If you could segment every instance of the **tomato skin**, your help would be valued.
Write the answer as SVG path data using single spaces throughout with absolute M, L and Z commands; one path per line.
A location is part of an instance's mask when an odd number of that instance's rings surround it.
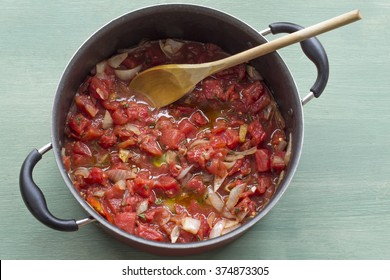
M 82 137 L 83 140 L 88 142 L 98 138 L 103 135 L 103 130 L 91 125 L 91 126 L 88 127 Z
M 270 170 L 270 152 L 266 149 L 258 149 L 255 153 L 255 161 L 256 159 L 257 170 L 260 172 L 265 172 Z

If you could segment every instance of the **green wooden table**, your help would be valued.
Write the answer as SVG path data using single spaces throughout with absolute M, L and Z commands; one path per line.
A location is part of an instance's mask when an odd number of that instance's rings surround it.
M 209 6 L 236 16 L 260 31 L 274 21 L 290 21 L 307 26 L 359 7 L 363 15 L 363 21 L 320 36 L 329 57 L 331 69 L 329 83 L 322 97 L 312 101 L 305 108 L 305 142 L 298 170 L 286 193 L 272 211 L 241 238 L 225 247 L 209 253 L 187 257 L 198 259 L 390 259 L 390 66 L 390 25 L 390 6 L 387 0 L 365 1 L 305 1 L 235 0 L 195 1 L 184 1 Z M 1 127 L 0 212 L 0 259 L 157 259 L 161 257 L 139 251 L 117 241 L 94 225 L 86 226 L 73 233 L 58 232 L 47 228 L 34 219 L 25 206 L 19 192 L 18 179 L 20 167 L 26 155 L 34 148 L 39 148 L 50 142 L 51 110 L 57 83 L 69 59 L 86 38 L 108 21 L 132 10 L 165 1 L 58 1 L 0 0 L 0 82 L 1 96 L 0 123 Z M 49 207 L 54 214 L 63 218 L 84 218 L 85 214 L 63 182 L 56 165 L 53 154 L 49 152 L 34 170 L 34 178 L 45 194 Z M 297 46 L 292 46 L 279 52 L 290 68 L 303 97 L 308 91 L 316 76 L 315 68 L 305 57 Z

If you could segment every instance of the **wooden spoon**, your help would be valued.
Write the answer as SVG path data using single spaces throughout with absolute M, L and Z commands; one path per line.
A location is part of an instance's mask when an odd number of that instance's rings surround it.
M 185 95 L 193 89 L 195 85 L 205 78 L 217 72 L 248 61 L 279 49 L 329 31 L 361 19 L 361 15 L 358 9 L 333 18 L 276 39 L 274 40 L 223 59 L 211 62 L 198 64 L 172 64 L 162 65 L 150 68 L 140 73 L 134 77 L 129 86 L 130 89 L 144 96 L 151 105 L 157 108 L 168 105 L 176 101 Z

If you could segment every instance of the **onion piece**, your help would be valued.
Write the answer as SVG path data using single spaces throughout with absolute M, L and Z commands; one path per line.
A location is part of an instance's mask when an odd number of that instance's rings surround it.
M 239 131 L 239 142 L 243 143 L 244 141 L 245 143 L 246 136 L 248 129 L 248 125 L 246 124 L 242 124 L 241 126 L 240 124 Z
M 288 165 L 289 162 L 291 157 L 292 149 L 292 136 L 290 132 L 289 136 L 289 140 L 288 142 L 286 151 L 284 159 L 285 164 Z
M 249 212 L 248 210 L 244 210 L 246 211 L 242 211 L 237 214 L 237 219 L 240 221 L 242 221 L 246 216 Z
M 196 234 L 199 230 L 201 223 L 201 221 L 197 219 L 189 217 L 187 217 L 182 220 L 182 225 L 184 230 L 193 234 Z
M 96 75 L 103 74 L 105 71 L 105 69 L 107 65 L 107 61 L 105 60 L 103 61 L 102 61 L 96 64 L 95 69 L 96 67 Z
M 142 66 L 143 65 L 139 65 L 135 67 L 130 69 L 123 70 L 115 69 L 114 72 L 117 78 L 118 78 L 123 81 L 128 81 L 131 79 L 141 70 Z
M 214 225 L 210 232 L 209 237 L 209 238 L 213 238 L 221 236 L 223 230 L 225 226 L 226 221 L 224 220 L 220 220 Z
M 119 169 L 115 169 L 111 170 L 105 171 L 109 179 L 115 183 L 121 180 L 124 180 L 131 179 L 135 178 L 135 174 L 132 171 Z
M 221 186 L 226 178 L 228 174 L 226 171 L 226 174 L 222 177 L 215 176 L 214 179 L 214 192 L 217 192 L 218 190 Z
M 189 165 L 189 166 L 181 170 L 179 175 L 177 177 L 178 180 L 180 180 L 184 178 L 189 172 L 193 167 L 195 165 Z
M 237 203 L 240 197 L 240 195 L 244 190 L 246 186 L 245 182 L 244 184 L 240 184 L 238 185 L 232 189 L 231 189 L 230 193 L 226 202 L 226 205 L 227 209 L 231 210 Z
M 128 160 L 130 156 L 130 150 L 123 149 L 119 149 L 119 157 L 122 161 L 122 162 L 126 163 Z
M 236 161 L 233 161 L 229 162 L 223 162 L 223 163 L 228 171 L 230 169 L 236 164 Z
M 93 195 L 94 196 L 100 198 L 101 198 L 105 195 L 105 191 L 101 190 L 98 190 L 94 192 Z
M 112 67 L 113 68 L 118 68 L 125 59 L 127 58 L 128 54 L 128 53 L 124 52 L 126 53 L 122 53 L 115 55 L 108 59 L 108 65 Z
M 82 176 L 83 178 L 87 178 L 89 176 L 90 172 L 91 171 L 87 168 L 85 167 L 78 167 L 78 168 L 74 170 L 73 175 L 76 176 Z
M 263 78 L 260 74 L 254 67 L 250 65 L 246 65 L 246 70 L 249 76 L 252 80 L 263 80 Z
M 171 58 L 180 50 L 184 43 L 182 42 L 171 39 L 166 39 L 165 41 L 161 40 L 160 39 L 159 44 L 161 49 L 168 58 Z
M 176 225 L 171 232 L 170 237 L 172 243 L 176 243 L 177 240 L 180 234 L 180 230 L 179 226 Z
M 240 227 L 242 225 L 239 223 L 235 225 L 234 226 L 226 227 L 222 230 L 221 235 L 224 235 Z
M 189 148 L 192 148 L 199 145 L 208 144 L 210 143 L 210 141 L 205 139 L 198 139 L 194 141 L 190 144 Z
M 106 110 L 104 116 L 102 126 L 103 130 L 104 129 L 112 128 L 113 126 L 113 120 L 108 110 Z
M 148 209 L 148 200 L 146 199 L 144 200 L 142 200 L 137 206 L 136 212 L 138 216 L 139 215 L 142 214 L 144 212 Z
M 120 180 L 116 182 L 115 185 L 119 187 L 118 188 L 122 190 L 126 190 L 126 181 L 124 180 Z
M 255 146 L 247 150 L 243 151 L 230 151 L 230 154 L 225 157 L 225 161 L 233 161 L 235 160 L 244 158 L 246 156 L 253 154 L 257 151 L 257 147 Z
M 222 211 L 224 207 L 224 203 L 223 201 L 218 194 L 213 191 L 209 186 L 207 189 L 207 199 L 214 208 L 219 212 L 221 212 Z
M 137 134 L 137 136 L 141 134 L 141 131 L 140 130 L 136 125 L 132 124 L 127 124 L 123 127 L 127 130 L 133 132 L 136 136 Z

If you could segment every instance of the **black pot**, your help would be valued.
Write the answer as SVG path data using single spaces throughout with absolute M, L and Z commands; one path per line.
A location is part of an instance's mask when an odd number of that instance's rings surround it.
M 90 37 L 75 54 L 67 66 L 58 85 L 52 112 L 52 142 L 39 150 L 33 150 L 27 157 L 21 168 L 20 177 L 20 190 L 25 203 L 33 215 L 44 224 L 54 229 L 64 231 L 75 231 L 84 225 L 93 221 L 118 239 L 132 246 L 152 253 L 170 255 L 183 255 L 203 252 L 225 245 L 241 235 L 266 215 L 278 201 L 286 190 L 297 168 L 303 143 L 303 105 L 314 97 L 319 97 L 327 83 L 329 71 L 327 56 L 322 46 L 315 37 L 300 43 L 306 55 L 316 64 L 318 72 L 317 80 L 307 96 L 301 100 L 294 79 L 277 51 L 252 61 L 251 64 L 260 72 L 279 106 L 289 131 L 292 136 L 292 155 L 284 177 L 271 200 L 259 214 L 237 229 L 225 235 L 210 240 L 185 244 L 175 244 L 154 242 L 126 233 L 107 221 L 85 202 L 73 185 L 66 172 L 61 157 L 61 150 L 64 139 L 65 120 L 75 94 L 79 86 L 96 63 L 114 54 L 117 49 L 136 45 L 142 40 L 147 39 L 152 40 L 174 38 L 217 44 L 227 52 L 233 54 L 266 42 L 265 35 L 285 32 L 290 33 L 303 28 L 291 23 L 276 23 L 269 25 L 268 29 L 260 33 L 236 18 L 216 10 L 200 6 L 177 4 L 168 4 L 144 8 L 129 13 L 114 20 L 103 27 Z M 54 217 L 48 210 L 44 196 L 31 177 L 33 169 L 44 153 L 52 148 L 59 170 L 69 190 L 89 216 L 82 220 L 64 220 Z

